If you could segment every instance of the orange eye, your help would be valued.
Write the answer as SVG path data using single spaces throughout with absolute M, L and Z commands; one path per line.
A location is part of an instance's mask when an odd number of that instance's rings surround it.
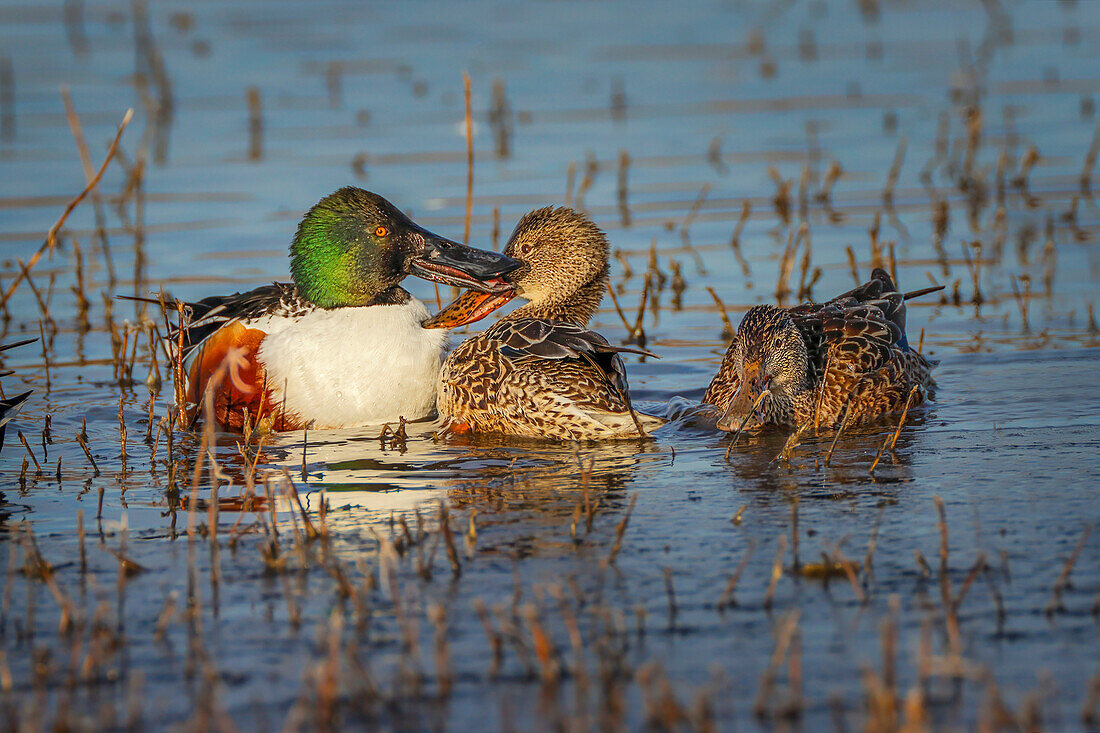
M 382 226 L 378 226 L 374 232 L 376 236 L 380 238 L 388 235 L 389 231 L 386 227 Z

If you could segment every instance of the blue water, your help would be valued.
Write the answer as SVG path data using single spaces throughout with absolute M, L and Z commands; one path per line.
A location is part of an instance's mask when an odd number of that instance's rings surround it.
M 996 722 L 998 698 L 1021 728 L 1094 729 L 1100 546 L 1096 532 L 1100 341 L 1089 319 L 1100 279 L 1096 205 L 1079 180 L 1097 125 L 1100 6 L 1090 2 L 946 3 L 474 3 L 156 3 L 147 9 L 153 52 L 136 43 L 130 3 L 0 4 L 0 58 L 11 58 L 14 104 L 0 148 L 0 281 L 5 290 L 85 179 L 57 88 L 68 85 L 96 166 L 127 107 L 137 115 L 99 189 L 116 281 L 112 289 L 91 200 L 72 213 L 56 254 L 33 267 L 34 284 L 50 303 L 46 342 L 4 353 L 5 392 L 38 391 L 10 428 L 0 465 L 0 567 L 4 575 L 0 715 L 32 729 L 69 720 L 207 727 L 224 714 L 240 729 L 376 724 L 383 728 L 640 728 L 678 721 L 689 727 L 867 727 L 872 679 L 890 679 L 883 652 L 896 648 L 896 703 L 911 694 L 937 728 Z M 220 513 L 212 515 L 210 474 L 201 472 L 188 515 L 198 434 L 175 435 L 176 490 L 157 423 L 173 398 L 168 384 L 155 396 L 149 441 L 148 338 L 140 337 L 132 385 L 118 386 L 102 297 L 165 288 L 186 299 L 287 278 L 286 246 L 302 211 L 326 193 L 348 183 L 377 190 L 440 235 L 462 238 L 467 193 L 461 71 L 472 77 L 475 156 L 471 243 L 491 246 L 497 209 L 500 244 L 525 210 L 580 199 L 621 253 L 611 270 L 620 302 L 633 320 L 652 245 L 667 276 L 675 259 L 687 283 L 678 306 L 667 286 L 643 324 L 659 360 L 627 360 L 639 406 L 674 418 L 648 442 L 577 446 L 488 439 L 433 441 L 433 424 L 412 425 L 405 445 L 379 444 L 379 428 L 279 436 L 264 442 L 255 481 L 276 494 L 279 553 L 272 560 L 267 511 L 240 512 L 248 470 L 232 436 L 218 436 Z M 864 277 L 873 265 L 868 235 L 878 211 L 885 264 L 891 248 L 902 287 L 948 286 L 910 305 L 909 340 L 939 360 L 937 401 L 914 411 L 872 475 L 869 467 L 896 425 L 890 421 L 842 435 L 825 466 L 833 434 L 807 435 L 784 462 L 782 434 L 751 437 L 724 458 L 728 438 L 691 413 L 726 349 L 711 286 L 736 320 L 749 305 L 774 301 L 780 257 L 794 229 L 808 223 L 815 299 L 851 288 L 848 245 Z M 40 306 L 26 283 L 12 297 L 3 343 L 39 333 Z M 299 545 L 285 483 L 289 474 L 315 524 L 324 501 L 326 540 Z M 510 155 L 502 158 L 488 113 L 495 79 L 507 89 Z M 250 161 L 248 87 L 262 95 L 262 154 Z M 82 249 L 90 331 L 78 328 L 74 242 Z M 24 568 L 30 530 L 59 594 Z M 851 560 L 856 585 L 835 568 L 827 582 L 813 576 L 824 555 Z M 455 575 L 440 530 L 440 501 L 448 506 L 460 575 Z M 613 342 L 627 333 L 609 302 L 594 323 Z M 171 123 L 155 125 L 161 66 L 170 88 Z M 968 169 L 967 106 L 981 106 L 980 137 Z M 1040 153 L 1024 193 L 1011 183 L 1031 145 Z M 747 277 L 728 243 L 747 200 L 752 208 L 740 238 Z M 141 158 L 143 207 L 126 195 L 127 169 Z M 981 242 L 980 308 L 964 251 Z M 624 224 L 618 192 L 620 150 L 630 154 Z M 777 212 L 775 176 L 789 183 L 789 223 Z M 888 208 L 882 192 L 901 144 L 905 151 Z M 950 551 L 942 565 L 936 497 L 942 498 Z M 499 669 L 477 604 L 503 639 Z M 133 305 L 111 300 L 116 328 L 138 317 Z M 828 197 L 818 198 L 831 161 L 844 169 Z M 74 438 L 85 420 L 97 474 Z M 981 181 L 973 222 L 963 176 Z M 27 466 L 16 432 L 23 432 L 43 469 Z M 118 552 L 143 568 L 119 583 Z M 1002 153 L 1006 183 L 1000 222 L 996 181 Z M 729 606 L 723 591 L 751 547 Z M 936 200 L 949 207 L 938 251 Z M 774 690 L 761 683 L 778 644 Z M 434 306 L 432 285 L 405 283 Z M 65 603 L 75 609 L 75 628 L 61 628 Z M 81 569 L 78 512 L 85 526 L 85 569 Z M 789 286 L 802 280 L 800 247 Z M 54 442 L 41 445 L 47 414 Z M 599 169 L 584 185 L 587 159 Z

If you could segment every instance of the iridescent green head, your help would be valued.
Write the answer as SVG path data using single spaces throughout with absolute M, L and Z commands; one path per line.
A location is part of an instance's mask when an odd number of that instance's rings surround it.
M 290 248 L 292 278 L 304 297 L 322 308 L 331 308 L 372 305 L 409 274 L 444 283 L 486 291 L 508 286 L 499 277 L 517 268 L 519 263 L 504 255 L 474 249 L 433 234 L 413 222 L 391 203 L 379 195 L 354 187 L 345 187 L 324 198 L 309 210 L 300 223 Z

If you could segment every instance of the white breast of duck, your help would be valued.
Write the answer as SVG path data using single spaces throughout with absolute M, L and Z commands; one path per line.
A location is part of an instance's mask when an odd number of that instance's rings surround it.
M 413 297 L 401 304 L 311 310 L 294 318 L 275 315 L 243 321 L 243 325 L 267 332 L 258 352 L 274 401 L 282 401 L 287 412 L 296 414 L 305 422 L 313 421 L 315 428 L 341 428 L 397 421 L 401 416 L 411 421 L 429 416 L 435 408 L 435 385 L 448 341 L 448 331 L 421 328 L 429 313 L 423 303 Z

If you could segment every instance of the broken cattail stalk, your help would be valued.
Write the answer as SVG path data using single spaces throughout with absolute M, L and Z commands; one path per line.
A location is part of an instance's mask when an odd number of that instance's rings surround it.
M 668 627 L 671 629 L 675 627 L 675 619 L 678 613 L 678 607 L 673 582 L 673 576 L 672 569 L 668 566 L 662 568 L 665 583 L 666 593 L 668 604 Z
M 15 100 L 15 82 L 13 66 L 11 57 L 6 54 L 0 57 L 0 140 L 6 143 L 14 142 L 16 127 Z
M 824 466 L 829 467 L 833 453 L 833 452 L 847 424 L 850 413 L 846 408 L 847 404 L 844 407 L 844 416 L 828 451 L 824 462 Z
M 832 160 L 829 165 L 824 176 L 821 186 L 815 197 L 820 203 L 827 203 L 831 198 L 832 190 L 836 182 L 843 174 L 843 169 L 837 160 Z
M 596 174 L 599 173 L 599 162 L 592 151 L 588 151 L 584 153 L 584 174 L 581 178 L 581 182 L 576 188 L 576 195 L 573 201 L 573 208 L 584 210 L 584 197 L 588 192 L 596 178 Z
M 250 86 L 246 92 L 246 101 L 249 119 L 248 134 L 249 139 L 248 156 L 249 161 L 260 161 L 263 157 L 263 109 L 261 92 L 257 86 Z
M 878 464 L 884 452 L 888 449 L 893 451 L 903 426 L 913 398 L 917 394 L 920 389 L 920 385 L 914 385 L 909 392 L 896 429 L 893 434 L 884 441 L 873 462 L 869 470 L 869 474 L 873 475 L 874 471 Z
M 17 431 L 18 438 L 26 450 L 35 466 L 37 474 L 41 474 L 41 467 L 30 446 L 24 435 L 21 431 Z
M 730 246 L 734 251 L 736 257 L 741 268 L 743 275 L 747 278 L 751 276 L 751 271 L 748 262 L 744 256 L 740 246 L 740 240 L 744 229 L 751 215 L 751 204 L 746 198 L 742 203 L 741 213 L 730 240 Z
M 129 109 L 124 116 L 115 137 L 110 146 L 104 161 L 97 173 L 77 197 L 68 204 L 62 214 L 47 233 L 46 240 L 26 264 L 27 271 L 31 270 L 46 251 L 52 252 L 56 244 L 56 238 L 58 233 L 70 214 L 83 200 L 98 183 L 117 150 L 119 141 L 123 132 L 133 117 L 133 110 Z M 24 273 L 18 274 L 0 299 L 0 306 L 5 305 L 24 278 Z
M 651 273 L 647 272 L 645 276 L 643 290 L 641 294 L 634 327 L 630 329 L 630 334 L 625 343 L 637 343 L 640 348 L 645 349 L 647 340 L 644 328 L 644 319 L 645 309 L 649 296 L 650 289 L 652 281 Z
M 719 175 L 726 175 L 729 170 L 723 159 L 722 150 L 722 137 L 714 137 L 708 147 L 707 160 Z
M 782 177 L 775 168 L 770 166 L 768 169 L 768 174 L 775 184 L 776 188 L 776 192 L 773 198 L 773 204 L 778 218 L 783 225 L 788 225 L 790 221 L 791 206 L 790 191 L 793 182 L 782 178 Z
M 888 173 L 882 196 L 884 204 L 888 210 L 893 208 L 893 201 L 894 191 L 905 157 L 907 146 L 907 138 L 903 136 L 899 138 L 893 161 Z
M 798 572 L 801 566 L 799 551 L 800 544 L 798 514 L 798 507 L 799 501 L 797 496 L 792 498 L 791 505 L 791 539 L 793 560 L 792 561 L 792 567 L 795 572 Z
M 1080 177 L 1081 190 L 1087 194 L 1091 189 L 1091 179 L 1098 155 L 1100 155 L 1100 124 L 1098 124 L 1087 153 L 1085 157 L 1083 168 Z
M 91 181 L 95 175 L 95 170 L 85 138 L 80 120 L 74 106 L 67 86 L 62 86 L 61 93 L 68 122 L 78 151 L 85 177 L 86 183 Z M 93 189 L 91 195 L 95 217 L 96 237 L 101 247 L 108 275 L 108 283 L 111 290 L 115 288 L 116 278 L 113 259 L 107 235 L 107 224 L 102 199 L 97 190 Z M 78 269 L 79 288 L 83 292 L 82 274 Z M 78 259 L 78 268 L 82 262 Z
M 1018 306 L 1020 312 L 1022 324 L 1022 329 L 1024 333 L 1030 333 L 1029 314 L 1029 310 L 1031 295 L 1031 278 L 1026 273 L 1019 278 L 1019 283 L 1023 284 L 1024 290 L 1021 294 L 1016 276 L 1010 276 L 1010 280 L 1013 290 L 1013 294 Z
M 744 554 L 730 578 L 717 606 L 719 611 L 736 605 L 736 600 L 734 593 L 737 585 L 755 549 L 755 541 L 750 538 Z
M 717 294 L 713 287 L 706 285 L 706 289 L 715 302 L 717 308 L 723 323 L 723 328 L 720 336 L 727 341 L 734 337 L 736 331 L 730 319 L 724 303 Z
M 789 280 L 794 268 L 795 255 L 803 238 L 808 236 L 808 226 L 804 221 L 799 227 L 797 231 L 793 230 L 789 232 L 787 244 L 781 257 L 779 267 L 775 296 L 781 306 L 787 295 L 791 294 Z
M 466 157 L 467 166 L 465 211 L 463 244 L 469 244 L 470 231 L 472 214 L 472 197 L 474 177 L 474 154 L 472 134 L 472 124 L 471 79 L 468 73 L 463 71 L 463 82 L 465 109 L 464 121 L 465 125 Z
M 624 327 L 629 334 L 632 330 L 631 326 L 622 308 L 619 303 L 614 289 L 609 282 L 607 285 L 607 289 L 611 297 L 614 307 L 622 322 Z
M 614 564 L 617 555 L 620 550 L 623 538 L 637 499 L 637 494 L 632 494 L 630 501 L 622 519 L 616 529 L 616 539 L 607 560 L 608 565 Z
M 1012 180 L 1012 185 L 1026 195 L 1028 188 L 1028 178 L 1034 166 L 1041 158 L 1039 151 L 1034 145 L 1030 145 L 1021 163 L 1018 173 Z
M 1045 609 L 1045 614 L 1050 615 L 1057 611 L 1065 610 L 1062 601 L 1062 593 L 1070 584 L 1070 575 L 1076 562 L 1082 551 L 1086 542 L 1092 531 L 1092 525 L 1088 524 L 1084 529 L 1077 543 L 1063 567 L 1053 587 L 1051 599 Z
M 770 609 L 772 604 L 777 585 L 783 574 L 783 568 L 782 561 L 785 554 L 787 543 L 786 535 L 780 535 L 777 549 L 768 586 L 765 593 L 762 603 L 765 609 Z
M 45 385 L 48 394 L 51 390 L 52 385 L 51 381 L 49 356 L 47 346 L 47 338 L 46 340 L 42 319 L 38 319 L 40 335 L 40 343 L 42 351 Z
M 491 234 L 492 250 L 499 250 L 500 220 L 500 208 L 498 204 L 493 207 L 493 217 Z
M 512 118 L 512 109 L 508 99 L 504 81 L 498 78 L 493 80 L 492 87 L 491 105 L 488 114 L 488 120 L 494 134 L 497 158 L 506 159 L 511 155 Z
M 482 624 L 492 652 L 492 656 L 488 675 L 490 679 L 494 679 L 499 671 L 503 661 L 504 646 L 502 637 L 493 624 L 492 618 L 486 605 L 480 598 L 475 598 L 473 604 Z
M 857 286 L 861 284 L 856 255 L 851 245 L 847 245 L 846 250 L 850 272 Z
M 461 575 L 461 568 L 449 519 L 448 507 L 444 501 L 440 500 L 440 523 L 444 539 L 448 557 L 452 567 L 453 576 L 457 577 Z
M 100 471 L 87 443 L 86 435 L 83 431 L 76 435 L 76 439 L 93 468 L 95 477 L 100 475 Z
M 762 675 L 759 689 L 753 703 L 753 713 L 758 717 L 762 718 L 767 716 L 769 709 L 769 702 L 773 695 L 775 683 L 781 664 L 786 657 L 798 625 L 799 609 L 792 609 L 783 616 L 776 631 L 776 644 L 767 667 Z
M 625 149 L 620 151 L 617 185 L 617 194 L 618 204 L 622 225 L 625 227 L 631 227 L 631 216 L 628 204 L 628 171 L 631 160 L 629 153 Z
M 771 393 L 765 389 L 756 399 L 752 407 L 744 417 L 725 452 L 724 459 L 728 461 L 731 452 L 733 448 L 737 443 L 745 428 L 748 422 L 754 415 L 756 409 L 765 397 Z
M 571 161 L 567 168 L 567 173 L 566 190 L 564 202 L 567 207 L 573 207 L 573 194 L 575 185 L 576 173 L 576 161 Z

